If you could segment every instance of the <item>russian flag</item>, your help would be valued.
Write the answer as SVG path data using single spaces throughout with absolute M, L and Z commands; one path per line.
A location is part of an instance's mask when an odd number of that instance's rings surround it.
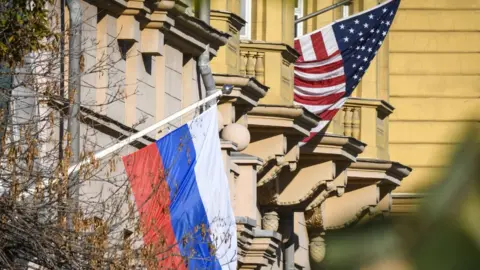
M 156 260 L 153 268 L 160 269 L 237 269 L 237 242 L 235 218 L 231 207 L 228 181 L 224 168 L 219 139 L 216 106 L 213 106 L 199 116 L 150 145 L 123 158 L 124 164 L 140 219 L 144 244 L 154 252 Z

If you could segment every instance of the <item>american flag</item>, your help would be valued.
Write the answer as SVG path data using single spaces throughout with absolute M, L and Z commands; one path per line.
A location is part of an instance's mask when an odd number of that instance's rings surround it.
M 351 94 L 362 78 L 385 38 L 391 25 L 401 0 L 389 0 L 373 8 L 335 22 L 294 40 L 294 47 L 301 55 L 295 64 L 294 93 L 294 101 L 296 105 L 301 105 L 321 118 L 318 126 L 312 129 L 309 136 L 302 141 L 301 146 L 318 134 L 322 132 Z

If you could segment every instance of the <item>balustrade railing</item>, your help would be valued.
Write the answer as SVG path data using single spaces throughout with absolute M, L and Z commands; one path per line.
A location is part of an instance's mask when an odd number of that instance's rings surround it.
M 361 121 L 360 120 L 360 107 L 349 106 L 347 105 L 343 107 L 342 111 L 343 119 L 342 117 L 343 134 L 345 136 L 352 137 L 356 139 L 360 140 Z
M 264 52 L 247 51 L 243 50 L 240 53 L 241 62 L 240 63 L 240 74 L 244 76 L 253 77 L 263 84 L 265 83 L 265 56 Z

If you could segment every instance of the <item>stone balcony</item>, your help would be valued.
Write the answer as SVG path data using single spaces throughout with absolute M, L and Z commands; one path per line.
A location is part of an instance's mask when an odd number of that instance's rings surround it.
M 377 99 L 353 98 L 348 99 L 342 110 L 338 112 L 327 131 L 341 135 L 355 138 L 369 145 L 361 155 L 363 157 L 383 159 L 389 160 L 388 147 L 388 116 L 393 112 L 394 107 L 384 100 Z
M 291 106 L 293 103 L 293 97 L 292 92 L 294 80 L 293 79 L 293 64 L 299 55 L 293 48 L 288 45 L 281 43 L 270 43 L 262 41 L 241 41 L 240 46 L 240 75 L 256 78 L 260 83 L 268 86 L 271 90 L 260 102 L 266 104 L 284 105 Z

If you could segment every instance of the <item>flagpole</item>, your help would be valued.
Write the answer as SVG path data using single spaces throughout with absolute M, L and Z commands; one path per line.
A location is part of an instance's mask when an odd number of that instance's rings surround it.
M 346 0 L 339 2 L 327 7 L 309 14 L 296 20 L 295 20 L 294 24 L 297 24 L 304 21 L 316 16 L 336 8 L 342 5 L 344 5 L 348 4 L 352 2 L 352 0 Z
M 189 112 L 215 99 L 224 93 L 220 90 L 200 101 L 194 103 L 170 116 L 156 123 L 151 126 L 144 129 L 113 145 L 108 148 L 96 153 L 93 157 L 93 160 L 98 160 L 103 158 L 118 150 L 153 131 L 154 131 Z M 90 163 L 92 160 L 92 158 L 87 158 L 79 163 L 72 166 L 68 169 L 68 176 L 72 173 L 77 171 L 81 166 Z

